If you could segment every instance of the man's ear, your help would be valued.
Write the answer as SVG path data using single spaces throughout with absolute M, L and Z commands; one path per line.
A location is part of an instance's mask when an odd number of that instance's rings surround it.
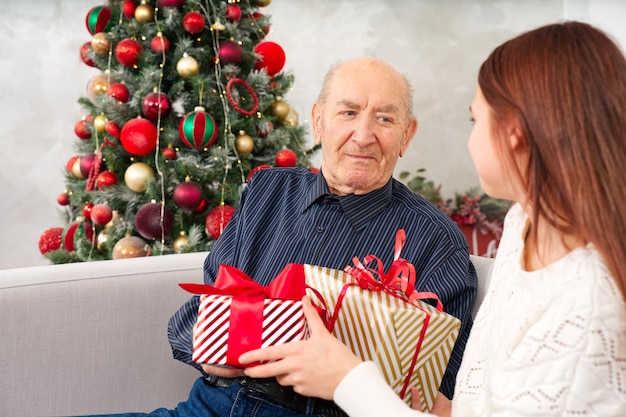
M 406 151 L 418 128 L 418 120 L 414 117 L 410 119 L 406 129 L 400 151 L 399 156 L 402 157 Z
M 321 145 L 321 109 L 319 103 L 315 102 L 312 107 L 311 111 L 311 115 L 313 135 L 316 145 Z

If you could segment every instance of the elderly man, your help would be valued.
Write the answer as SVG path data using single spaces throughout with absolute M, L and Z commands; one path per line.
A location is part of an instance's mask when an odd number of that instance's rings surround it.
M 412 93 L 409 81 L 389 65 L 374 58 L 359 58 L 335 66 L 326 76 L 319 98 L 312 108 L 312 123 L 315 140 L 322 145 L 322 166 L 318 175 L 300 168 L 279 168 L 263 170 L 255 174 L 242 195 L 238 209 L 205 261 L 205 283 L 212 284 L 221 263 L 239 268 L 262 285 L 267 285 L 287 263 L 305 263 L 341 269 L 355 256 L 376 255 L 387 265 L 392 263 L 396 229 L 405 229 L 407 237 L 401 256 L 415 265 L 417 290 L 437 292 L 447 312 L 462 320 L 462 329 L 440 390 L 448 397 L 452 397 L 455 377 L 471 325 L 469 308 L 476 290 L 476 275 L 469 259 L 467 244 L 457 227 L 444 214 L 392 177 L 398 158 L 404 154 L 417 129 L 417 122 L 412 113 Z M 168 334 L 175 358 L 197 367 L 204 375 L 194 383 L 189 399 L 174 410 L 156 409 L 152 415 L 173 416 L 244 416 L 273 417 L 307 415 L 344 416 L 344 412 L 331 401 L 297 395 L 291 388 L 279 386 L 275 378 L 257 379 L 244 376 L 242 370 L 195 364 L 192 360 L 192 329 L 197 316 L 198 297 L 193 297 L 170 320 Z

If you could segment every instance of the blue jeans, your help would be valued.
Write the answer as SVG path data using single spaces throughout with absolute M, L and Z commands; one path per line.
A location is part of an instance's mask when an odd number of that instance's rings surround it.
M 319 416 L 319 414 L 313 414 L 313 407 L 314 401 L 310 401 L 312 410 L 307 410 L 305 414 L 299 414 L 269 400 L 262 395 L 246 389 L 237 382 L 228 387 L 215 387 L 208 384 L 204 378 L 199 378 L 192 387 L 189 398 L 186 402 L 180 402 L 176 408 L 171 410 L 160 408 L 150 413 L 131 413 L 110 415 L 109 417 L 138 417 L 142 416 L 165 417 L 283 417 L 310 416 Z

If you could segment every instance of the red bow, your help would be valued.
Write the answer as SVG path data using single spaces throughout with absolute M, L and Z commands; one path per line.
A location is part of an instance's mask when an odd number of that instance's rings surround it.
M 396 239 L 394 253 L 394 260 L 388 272 L 385 274 L 382 262 L 379 258 L 373 255 L 369 255 L 365 256 L 362 263 L 356 256 L 352 260 L 355 266 L 353 267 L 349 265 L 344 268 L 344 271 L 352 276 L 361 288 L 376 291 L 383 291 L 406 300 L 413 303 L 417 300 L 430 299 L 434 299 L 437 303 L 436 307 L 438 311 L 443 311 L 443 306 L 437 295 L 431 292 L 418 292 L 415 288 L 416 274 L 414 266 L 405 259 L 399 257 L 406 240 L 406 234 L 403 229 L 399 229 L 396 233 Z M 364 266 L 376 260 L 377 265 L 376 269 Z

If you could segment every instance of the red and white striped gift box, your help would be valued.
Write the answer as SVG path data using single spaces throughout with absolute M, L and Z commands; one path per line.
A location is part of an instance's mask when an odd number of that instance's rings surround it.
M 308 329 L 302 308 L 301 300 L 305 293 L 304 267 L 300 264 L 289 264 L 265 287 L 260 285 L 242 271 L 230 265 L 220 265 L 214 285 L 190 284 L 179 284 L 183 289 L 201 296 L 197 320 L 193 330 L 193 351 L 192 358 L 195 362 L 202 363 L 243 367 L 238 358 L 244 353 L 253 349 L 286 343 L 290 341 L 308 338 Z
M 197 322 L 193 330 L 193 361 L 199 363 L 239 366 L 238 356 L 246 351 L 257 348 L 283 344 L 291 341 L 304 339 L 308 337 L 308 329 L 303 314 L 301 301 L 269 299 L 264 299 L 261 340 L 260 347 L 248 339 L 245 328 L 236 329 L 231 333 L 232 314 L 238 314 L 231 309 L 233 296 L 211 294 L 201 296 Z M 238 336 L 233 339 L 232 334 Z

